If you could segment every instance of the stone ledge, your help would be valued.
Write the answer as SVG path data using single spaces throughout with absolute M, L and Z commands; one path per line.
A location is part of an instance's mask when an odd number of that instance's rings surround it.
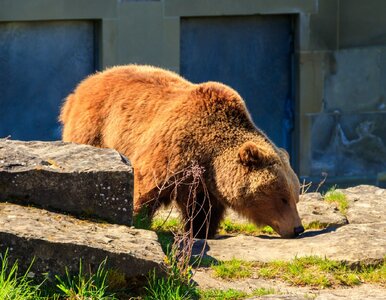
M 73 217 L 50 212 L 46 210 L 6 203 L 0 203 L 0 250 L 2 254 L 8 249 L 11 260 L 18 259 L 21 266 L 24 270 L 35 256 L 35 261 L 31 270 L 39 276 L 43 273 L 63 274 L 65 266 L 71 271 L 77 271 L 79 267 L 79 261 L 82 260 L 82 264 L 94 270 L 107 257 L 108 268 L 117 269 L 128 277 L 143 277 L 150 271 L 154 269 L 161 271 L 160 265 L 163 260 L 164 255 L 155 233 L 151 231 L 130 228 L 126 226 L 109 224 L 101 224 L 77 219 Z
M 355 265 L 359 263 L 368 264 L 377 264 L 383 262 L 386 251 L 386 240 L 385 236 L 386 228 L 386 222 L 363 224 L 351 224 L 340 227 L 334 231 L 328 230 L 311 230 L 306 232 L 296 239 L 283 239 L 276 237 L 261 236 L 259 237 L 241 235 L 230 237 L 225 236 L 214 240 L 207 240 L 207 250 L 205 254 L 217 260 L 230 260 L 234 258 L 250 261 L 267 262 L 277 260 L 290 261 L 296 257 L 311 256 L 317 256 L 333 260 L 345 262 L 350 265 Z M 203 241 L 198 241 L 195 246 L 198 252 L 202 249 Z
M 133 195 L 133 171 L 129 162 L 115 150 L 97 148 L 90 146 L 59 142 L 23 142 L 4 139 L 0 139 L 0 202 L 7 201 L 27 205 L 35 205 L 43 208 L 72 214 L 78 216 L 90 216 L 113 223 L 128 225 L 132 225 Z

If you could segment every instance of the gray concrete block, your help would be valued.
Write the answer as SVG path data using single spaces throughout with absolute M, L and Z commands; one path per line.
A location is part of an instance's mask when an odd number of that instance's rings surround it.
M 27 205 L 33 205 L 48 209 L 72 214 L 78 216 L 85 216 L 98 218 L 112 223 L 128 225 L 132 225 L 133 197 L 133 171 L 129 162 L 115 150 L 97 148 L 90 146 L 59 142 L 25 142 L 0 139 L 0 202 L 7 201 Z
M 164 255 L 155 233 L 151 231 L 130 228 L 126 226 L 96 223 L 80 220 L 70 216 L 54 213 L 41 209 L 0 202 L 0 252 L 4 253 L 7 249 L 11 262 L 17 259 L 22 270 L 26 269 L 35 257 L 31 271 L 39 278 L 44 273 L 63 275 L 67 266 L 70 273 L 78 273 L 80 260 L 85 270 L 95 271 L 100 263 L 107 257 L 107 269 L 113 269 L 122 273 L 128 278 L 142 278 L 154 269 L 161 271 L 160 265 L 163 260 Z

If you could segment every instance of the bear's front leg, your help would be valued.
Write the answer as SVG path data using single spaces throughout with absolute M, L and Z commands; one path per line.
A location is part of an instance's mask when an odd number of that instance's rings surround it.
M 178 203 L 182 213 L 186 232 L 192 232 L 193 238 L 205 239 L 206 238 L 213 238 L 217 231 L 220 222 L 223 218 L 225 210 L 224 204 L 222 204 L 213 197 L 204 196 L 204 192 L 197 195 L 197 196 L 194 202 L 186 203 Z

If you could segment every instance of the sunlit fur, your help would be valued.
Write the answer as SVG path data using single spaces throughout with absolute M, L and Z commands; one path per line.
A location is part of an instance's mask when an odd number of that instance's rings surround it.
M 157 202 L 166 203 L 170 202 L 173 187 L 164 188 L 171 176 L 174 180 L 180 175 L 172 176 L 196 162 L 205 169 L 204 177 L 212 207 L 209 232 L 209 236 L 213 236 L 223 215 L 225 207 L 231 207 L 256 223 L 269 224 L 284 237 L 292 237 L 294 228 L 301 225 L 296 206 L 299 195 L 299 182 L 289 164 L 287 154 L 278 148 L 253 124 L 242 99 L 238 93 L 226 85 L 216 82 L 208 82 L 200 84 L 192 84 L 173 72 L 149 66 L 130 65 L 115 67 L 86 78 L 67 99 L 62 108 L 60 119 L 63 124 L 63 140 L 103 147 L 113 148 L 126 155 L 132 163 L 135 171 L 134 203 L 136 213 L 144 205 L 154 206 Z M 184 216 L 188 218 L 186 207 L 189 191 L 182 186 L 177 189 L 177 202 Z M 197 229 L 199 224 L 205 221 L 205 215 L 199 215 L 193 225 L 200 237 L 206 233 Z M 199 186 L 197 202 L 204 200 L 204 190 Z

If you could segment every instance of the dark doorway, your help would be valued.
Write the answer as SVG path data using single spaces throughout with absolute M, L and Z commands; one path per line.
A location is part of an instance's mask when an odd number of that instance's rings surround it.
M 292 17 L 287 15 L 265 16 L 258 15 L 254 16 L 181 18 L 181 74 L 187 79 L 196 83 L 207 81 L 220 81 L 237 90 L 244 99 L 255 123 L 262 130 L 279 146 L 285 148 L 291 153 L 292 148 L 291 144 L 293 124 L 292 69 L 293 39 L 292 28 Z

